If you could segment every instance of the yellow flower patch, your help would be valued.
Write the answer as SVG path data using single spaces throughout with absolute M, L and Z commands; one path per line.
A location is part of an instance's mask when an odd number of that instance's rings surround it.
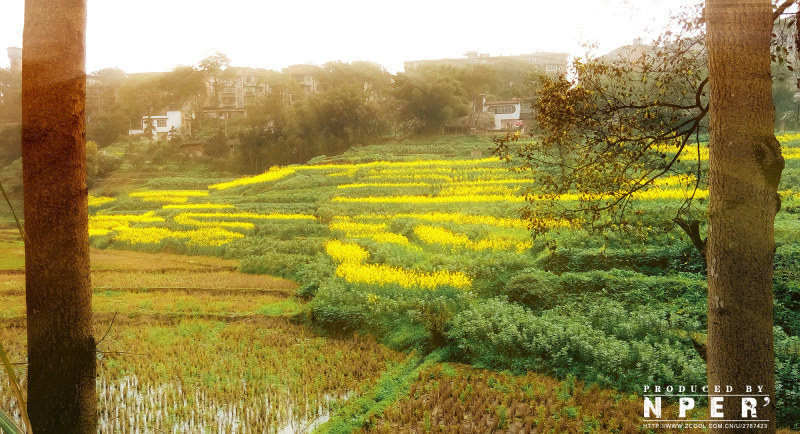
M 98 207 L 116 200 L 115 198 L 100 196 L 96 196 L 88 195 L 88 207 Z
M 357 219 L 372 220 L 388 220 L 404 218 L 423 220 L 433 222 L 448 222 L 469 225 L 486 225 L 510 228 L 527 229 L 527 221 L 517 218 L 507 218 L 484 215 L 472 215 L 460 213 L 452 213 L 433 212 L 429 213 L 399 213 L 390 215 L 368 214 L 360 215 L 356 216 Z M 553 221 L 552 227 L 566 227 L 570 226 L 569 222 L 563 221 Z
M 315 216 L 300 214 L 281 214 L 277 213 L 265 214 L 261 214 L 245 212 L 235 213 L 213 213 L 185 212 L 174 217 L 175 222 L 186 225 L 200 227 L 214 227 L 216 226 L 223 227 L 249 229 L 253 229 L 255 225 L 251 222 L 239 221 L 229 221 L 234 219 L 251 220 L 315 220 Z
M 221 190 L 236 187 L 248 185 L 268 182 L 280 179 L 295 172 L 295 168 L 289 168 L 277 166 L 274 166 L 266 172 L 262 174 L 250 177 L 239 178 L 232 181 L 210 185 L 208 188 L 211 189 Z
M 430 187 L 434 184 L 419 182 L 408 182 L 404 183 L 363 183 L 341 184 L 336 187 L 339 189 L 360 188 L 381 187 L 392 188 L 415 187 Z
M 415 235 L 428 244 L 436 244 L 479 251 L 488 249 L 497 251 L 514 249 L 519 253 L 531 248 L 533 245 L 531 241 L 520 242 L 512 239 L 496 237 L 491 237 L 477 241 L 472 240 L 464 234 L 456 233 L 444 228 L 425 225 L 420 225 L 414 228 Z
M 209 196 L 209 191 L 205 190 L 152 190 L 148 191 L 133 192 L 128 195 L 134 197 L 162 197 L 166 196 L 189 197 L 202 197 Z
M 206 202 L 204 203 L 182 204 L 174 204 L 164 205 L 161 209 L 228 209 L 235 208 L 235 206 L 230 204 L 222 204 L 210 203 Z
M 147 223 L 164 222 L 164 218 L 155 216 L 153 211 L 139 215 L 122 214 L 110 215 L 99 215 L 89 216 L 89 228 L 91 234 L 91 230 L 114 230 L 119 227 L 129 227 L 130 223 Z
M 449 196 L 428 196 L 402 195 L 400 196 L 377 196 L 355 197 L 347 197 L 337 196 L 332 199 L 333 202 L 354 203 L 398 203 L 421 204 L 456 203 L 473 203 L 506 202 L 523 202 L 525 197 L 510 195 L 471 195 Z
M 171 204 L 180 204 L 188 202 L 188 197 L 184 196 L 146 196 L 141 198 L 142 202 L 147 202 L 164 203 Z
M 366 264 L 347 262 L 339 265 L 336 270 L 336 275 L 343 278 L 349 282 L 358 283 L 376 284 L 382 286 L 389 284 L 396 284 L 405 288 L 412 288 L 435 289 L 442 286 L 450 286 L 458 288 L 467 288 L 471 286 L 472 281 L 462 273 L 443 271 L 432 273 L 421 273 L 386 265 Z
M 369 257 L 369 253 L 362 247 L 353 243 L 343 243 L 338 240 L 329 240 L 324 246 L 327 254 L 337 262 L 344 263 L 361 263 Z
M 166 239 L 187 239 L 187 245 L 202 246 L 220 246 L 229 243 L 235 239 L 245 237 L 241 233 L 229 231 L 221 228 L 205 228 L 187 231 L 174 231 L 166 228 L 158 227 L 146 227 L 144 228 L 121 228 L 116 236 L 117 240 L 127 242 L 131 244 L 157 244 Z

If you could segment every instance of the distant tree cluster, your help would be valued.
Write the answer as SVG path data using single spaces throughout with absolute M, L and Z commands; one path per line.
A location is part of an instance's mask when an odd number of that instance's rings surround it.
M 117 141 L 130 129 L 142 129 L 142 117 L 161 115 L 168 109 L 181 109 L 191 125 L 179 132 L 182 140 L 202 141 L 207 156 L 227 159 L 232 170 L 244 173 L 257 173 L 272 165 L 303 162 L 318 155 L 339 153 L 354 145 L 372 143 L 382 138 L 438 134 L 454 129 L 466 130 L 482 125 L 475 114 L 474 102 L 482 95 L 488 100 L 530 97 L 533 90 L 529 85 L 538 74 L 533 66 L 525 62 L 509 60 L 493 65 L 478 64 L 457 67 L 444 64 L 429 64 L 392 75 L 379 65 L 369 62 L 330 62 L 320 67 L 303 64 L 301 75 L 289 68 L 281 72 L 259 69 L 231 67 L 229 58 L 221 53 L 216 53 L 191 66 L 178 66 L 170 72 L 128 75 L 116 68 L 103 69 L 89 75 L 87 106 L 87 139 L 96 143 L 101 149 Z M 269 90 L 258 95 L 244 95 L 246 116 L 242 118 L 226 117 L 224 100 L 231 97 L 231 86 L 244 78 Z M 148 138 L 154 125 L 144 121 L 144 130 Z

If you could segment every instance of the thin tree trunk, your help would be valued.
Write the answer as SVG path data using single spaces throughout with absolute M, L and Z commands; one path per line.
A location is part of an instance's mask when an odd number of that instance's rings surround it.
M 26 0 L 23 61 L 23 111 L 22 132 L 25 228 L 28 238 L 25 245 L 28 354 L 28 409 L 33 430 L 37 433 L 96 433 L 95 350 L 92 323 L 88 233 L 85 134 L 85 46 L 86 0 Z
M 774 255 L 774 219 L 780 204 L 777 189 L 783 167 L 779 144 L 774 136 L 774 116 L 770 70 L 770 37 L 772 29 L 772 10 L 770 0 L 707 0 L 706 5 L 710 95 L 709 217 L 707 255 L 709 297 L 708 322 L 708 381 L 710 386 L 733 387 L 731 394 L 757 394 L 756 417 L 742 417 L 742 397 L 723 396 L 723 420 L 769 420 L 769 429 L 716 429 L 711 432 L 775 432 L 772 274 Z

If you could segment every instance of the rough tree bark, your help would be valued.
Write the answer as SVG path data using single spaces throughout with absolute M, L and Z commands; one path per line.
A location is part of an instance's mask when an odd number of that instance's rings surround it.
M 28 353 L 28 409 L 34 433 L 96 433 L 95 341 L 93 336 L 90 287 L 85 142 L 85 48 L 86 0 L 26 0 L 22 81 L 22 131 L 25 228 L 28 237 L 25 244 Z
M 771 92 L 770 59 L 770 41 L 773 20 L 770 0 L 706 0 L 706 7 L 710 94 L 709 183 L 709 213 L 707 255 L 709 296 L 708 325 L 708 381 L 710 386 L 734 386 L 734 394 L 745 394 L 747 386 L 764 388 L 760 394 L 769 396 L 770 404 L 762 397 L 758 397 L 757 420 L 771 420 L 767 430 L 718 429 L 711 432 L 775 432 L 774 381 L 773 317 L 772 281 L 774 253 L 774 219 L 780 204 L 777 188 L 784 165 L 778 141 L 773 137 L 774 111 Z M 724 419 L 742 419 L 741 397 L 724 397 Z

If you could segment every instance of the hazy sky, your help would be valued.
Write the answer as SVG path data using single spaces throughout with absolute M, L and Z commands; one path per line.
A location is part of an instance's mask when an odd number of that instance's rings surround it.
M 127 72 L 164 71 L 181 64 L 194 64 L 215 51 L 226 53 L 234 66 L 252 66 L 278 70 L 291 64 L 306 63 L 322 64 L 332 60 L 367 60 L 377 62 L 393 72 L 402 70 L 402 61 L 460 56 L 467 51 L 475 50 L 493 55 L 509 55 L 551 50 L 582 55 L 581 43 L 589 41 L 599 44 L 597 52 L 604 53 L 646 34 L 646 29 L 660 29 L 666 24 L 669 12 L 693 0 L 506 0 L 502 1 L 444 0 L 299 0 L 285 1 L 239 0 L 212 1 L 204 0 L 88 0 L 87 71 L 116 66 Z M 22 45 L 24 0 L 2 0 L 0 8 L 0 68 L 9 66 L 4 47 Z

